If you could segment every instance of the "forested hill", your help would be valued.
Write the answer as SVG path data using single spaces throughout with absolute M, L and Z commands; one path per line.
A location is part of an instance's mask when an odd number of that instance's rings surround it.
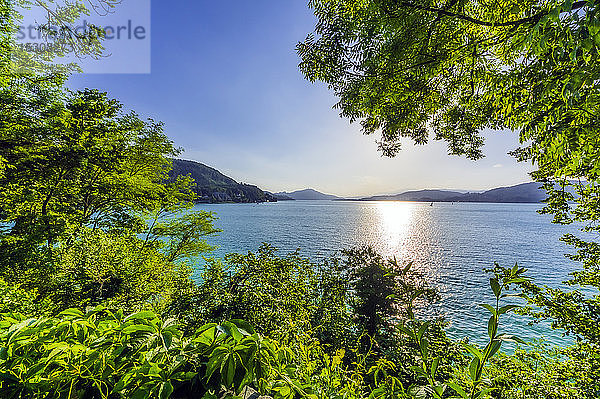
M 242 203 L 277 202 L 277 200 L 274 196 L 261 190 L 257 186 L 239 183 L 215 169 L 197 162 L 185 160 L 175 159 L 173 162 L 173 167 L 170 173 L 170 177 L 190 175 L 195 181 L 196 185 L 194 190 L 198 196 L 197 201 L 205 203 L 223 203 L 227 202 Z

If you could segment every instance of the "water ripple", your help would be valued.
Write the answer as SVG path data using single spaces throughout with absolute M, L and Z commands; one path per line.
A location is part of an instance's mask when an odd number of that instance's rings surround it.
M 537 214 L 537 204 L 517 204 L 437 203 L 383 202 L 292 201 L 271 204 L 201 204 L 197 208 L 215 212 L 219 218 L 215 225 L 224 231 L 210 241 L 219 247 L 215 253 L 220 256 L 230 252 L 244 252 L 256 250 L 262 242 L 267 242 L 286 252 L 300 248 L 302 254 L 316 260 L 328 256 L 341 249 L 365 245 L 371 245 L 387 256 L 394 256 L 405 262 L 412 261 L 439 289 L 443 299 L 434 311 L 447 317 L 451 324 L 448 330 L 453 337 L 467 337 L 480 343 L 486 336 L 486 311 L 477 304 L 492 300 L 487 277 L 482 270 L 493 266 L 494 261 L 508 267 L 518 263 L 529 270 L 529 275 L 539 283 L 557 287 L 579 265 L 563 257 L 571 249 L 558 240 L 562 234 L 577 232 L 576 226 L 551 225 L 549 216 Z M 518 316 L 510 316 L 504 326 L 512 332 L 529 339 L 545 336 L 552 344 L 563 344 L 570 341 L 558 332 L 549 330 L 547 325 L 528 326 L 528 320 Z

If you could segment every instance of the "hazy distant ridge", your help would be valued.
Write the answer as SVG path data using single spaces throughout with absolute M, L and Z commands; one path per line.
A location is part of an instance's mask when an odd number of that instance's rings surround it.
M 540 189 L 541 184 L 536 182 L 531 182 L 508 187 L 502 187 L 493 189 L 480 193 L 462 193 L 454 191 L 444 190 L 428 190 L 410 191 L 394 195 L 384 195 L 361 198 L 360 201 L 407 201 L 430 202 L 473 202 L 518 203 L 540 203 L 545 197 L 545 192 Z
M 290 192 L 281 192 L 273 194 L 277 197 L 282 196 L 288 197 L 294 200 L 337 200 L 342 198 L 333 195 L 325 194 L 317 191 L 313 189 L 306 189 Z
M 286 195 L 280 193 L 276 193 L 268 192 L 269 191 L 265 192 L 273 196 L 278 200 L 276 201 L 294 201 L 294 199 Z
M 440 190 L 419 190 L 417 191 L 410 191 L 399 194 L 391 195 L 383 195 L 361 198 L 361 200 L 397 201 L 446 201 L 464 194 L 459 192 Z

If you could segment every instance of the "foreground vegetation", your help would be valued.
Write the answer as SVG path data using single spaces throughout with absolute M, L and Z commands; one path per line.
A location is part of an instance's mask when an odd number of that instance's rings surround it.
M 246 393 L 248 388 L 278 398 L 408 398 L 412 397 L 517 398 L 592 398 L 597 396 L 595 355 L 585 343 L 563 349 L 527 346 L 511 355 L 500 352 L 503 342 L 523 342 L 502 329 L 501 318 L 517 307 L 505 302 L 508 288 L 525 281 L 522 268 L 495 269 L 490 280 L 490 296 L 496 300 L 485 306 L 490 313 L 488 344 L 484 347 L 450 340 L 444 332 L 444 320 L 417 320 L 414 313 L 438 296 L 410 266 L 383 259 L 369 248 L 346 251 L 343 256 L 315 266 L 295 253 L 281 257 L 267 244 L 254 253 L 229 255 L 223 260 L 210 260 L 197 284 L 191 281 L 183 290 L 150 303 L 143 292 L 136 302 L 114 290 L 100 300 L 94 295 L 79 294 L 81 303 L 94 302 L 94 306 L 83 306 L 40 294 L 41 290 L 24 289 L 3 283 L 0 320 L 0 386 L 3 397 L 139 398 L 152 397 L 167 398 L 232 397 Z M 80 281 L 65 283 L 63 293 L 80 288 Z M 106 280 L 116 276 L 109 268 L 101 273 Z M 49 275 L 50 282 L 59 275 Z
M 207 238 L 216 233 L 212 214 L 189 210 L 195 197 L 191 178 L 169 179 L 169 170 L 178 151 L 166 137 L 161 124 L 123 111 L 119 102 L 96 90 L 68 91 L 62 87 L 67 75 L 36 59 L 31 74 L 15 72 L 11 34 L 13 3 L 0 2 L 2 32 L 0 101 L 0 398 L 211 398 L 249 396 L 251 389 L 276 398 L 596 398 L 600 392 L 600 297 L 574 290 L 569 292 L 537 286 L 519 266 L 490 269 L 490 303 L 481 305 L 490 313 L 485 347 L 447 338 L 444 319 L 427 319 L 427 306 L 439 298 L 415 266 L 384 258 L 369 248 L 350 249 L 317 265 L 295 253 L 282 255 L 266 244 L 253 253 L 228 255 L 223 259 L 212 259 Z M 366 130 L 384 127 L 384 150 L 393 152 L 396 137 L 408 134 L 420 140 L 420 125 L 432 109 L 413 117 L 404 108 L 386 107 L 375 101 L 426 83 L 442 82 L 449 65 L 443 64 L 406 79 L 413 85 L 363 91 L 375 82 L 354 81 L 345 74 L 344 50 L 376 52 L 368 46 L 343 47 L 361 38 L 372 44 L 389 37 L 380 21 L 399 20 L 392 33 L 416 28 L 413 19 L 421 15 L 399 11 L 416 6 L 432 25 L 453 20 L 433 36 L 439 41 L 462 29 L 468 35 L 467 57 L 474 67 L 454 83 L 472 77 L 472 83 L 457 86 L 462 96 L 454 108 L 423 88 L 413 99 L 420 104 L 438 104 L 442 114 L 440 137 L 450 140 L 452 152 L 478 156 L 478 129 L 504 117 L 516 128 L 524 127 L 523 138 L 534 143 L 519 155 L 536 161 L 541 170 L 535 175 L 546 182 L 550 192 L 547 211 L 556 213 L 557 221 L 584 220 L 593 231 L 598 215 L 598 158 L 594 138 L 597 96 L 595 75 L 597 2 L 513 3 L 510 15 L 465 2 L 451 2 L 443 8 L 402 3 L 396 10 L 387 2 L 313 1 L 324 40 L 300 48 L 310 78 L 326 80 L 341 95 L 343 111 L 353 118 L 365 118 Z M 475 46 L 491 32 L 498 41 L 505 33 L 519 34 L 536 23 L 535 34 L 524 43 L 534 47 L 530 68 L 562 68 L 565 83 L 562 97 L 550 90 L 540 97 L 548 106 L 542 112 L 535 102 L 528 115 L 514 86 L 507 85 L 509 105 L 502 107 L 475 89 L 478 84 L 508 84 L 502 72 L 532 74 L 532 70 L 494 68 L 496 78 L 481 76 L 487 65 Z M 514 311 L 549 320 L 577 338 L 569 349 L 526 344 L 503 328 L 503 318 Z M 575 273 L 570 284 L 599 288 L 599 244 L 567 237 L 579 249 L 574 258 L 583 262 L 583 269 Z M 424 42 L 381 47 L 381 51 L 414 50 L 416 59 Z M 552 44 L 577 30 L 568 55 Z M 584 178 L 574 198 L 564 188 L 575 177 Z M 481 24 L 484 18 L 512 18 L 520 23 Z M 192 267 L 200 257 L 205 259 L 198 278 L 192 280 Z M 524 298 L 531 307 L 519 308 L 510 301 L 515 294 Z M 514 353 L 502 352 L 504 341 L 522 344 Z M 420 29 L 400 37 L 427 38 Z M 458 62 L 440 50 L 439 60 Z M 366 69 L 386 65 L 386 56 Z M 410 102 L 403 105 L 416 112 L 423 109 Z M 506 54 L 495 53 L 499 60 L 512 60 Z M 452 125 L 460 127 L 456 136 L 447 127 Z M 555 180 L 566 183 L 556 192 Z M 417 95 L 430 93 L 427 101 Z

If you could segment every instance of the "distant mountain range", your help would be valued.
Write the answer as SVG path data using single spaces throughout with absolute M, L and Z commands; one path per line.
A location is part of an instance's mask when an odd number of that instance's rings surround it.
M 249 203 L 272 202 L 294 200 L 345 200 L 344 198 L 322 193 L 312 189 L 307 189 L 288 192 L 271 193 L 262 190 L 254 185 L 239 183 L 215 169 L 198 162 L 174 159 L 170 177 L 190 175 L 195 181 L 196 185 L 194 189 L 198 196 L 198 202 L 211 203 Z M 540 189 L 541 183 L 530 182 L 513 186 L 496 188 L 482 192 L 463 192 L 448 190 L 427 190 L 409 191 L 393 195 L 382 195 L 353 199 L 353 201 L 406 201 L 429 202 L 486 202 L 509 203 L 540 203 L 545 197 L 545 192 Z
M 197 162 L 184 160 L 175 159 L 173 162 L 173 167 L 169 174 L 171 179 L 179 175 L 183 176 L 190 175 L 195 181 L 196 185 L 194 189 L 198 197 L 196 202 L 211 203 L 247 203 L 276 202 L 277 198 L 271 194 L 263 191 L 257 186 L 239 183 L 215 169 Z
M 281 192 L 273 194 L 279 199 L 282 200 L 290 199 L 295 200 L 338 200 L 343 199 L 334 195 L 324 194 L 313 189 L 306 189 L 290 192 Z
M 541 183 L 531 182 L 508 187 L 497 188 L 478 193 L 469 192 L 463 193 L 455 191 L 443 190 L 428 190 L 410 191 L 394 195 L 382 195 L 362 198 L 358 201 L 407 201 L 430 202 L 487 202 L 510 203 L 537 203 L 542 201 L 545 197 L 545 192 L 540 189 Z

